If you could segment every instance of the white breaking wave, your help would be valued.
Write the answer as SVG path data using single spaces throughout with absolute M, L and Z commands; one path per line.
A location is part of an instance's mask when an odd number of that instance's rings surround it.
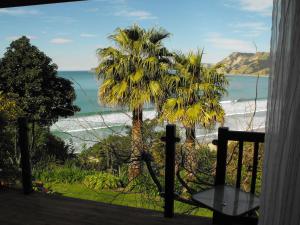
M 104 129 L 118 126 L 127 125 L 131 125 L 131 121 L 132 121 L 130 112 L 117 112 L 117 113 L 93 115 L 80 117 L 72 117 L 64 119 L 59 119 L 55 124 L 51 126 L 50 131 L 68 132 L 66 133 L 77 132 L 88 131 L 100 129 Z M 144 119 L 153 119 L 157 113 L 155 111 L 144 111 L 143 116 Z
M 114 133 L 123 135 L 125 130 L 122 130 L 124 126 L 131 125 L 132 121 L 131 116 L 131 112 L 113 112 L 109 114 L 100 115 L 93 115 L 77 117 L 63 118 L 58 120 L 50 129 L 52 132 L 56 132 L 68 134 L 64 139 L 67 143 L 71 139 L 76 151 L 81 151 L 83 144 L 87 147 L 89 147 L 108 135 Z M 223 101 L 221 103 L 225 111 L 225 122 L 224 126 L 228 127 L 232 130 L 249 130 L 249 122 L 255 110 L 256 112 L 255 117 L 252 122 L 251 129 L 258 130 L 264 130 L 267 105 L 267 100 L 258 100 L 255 107 L 255 101 Z M 207 131 L 198 127 L 196 130 L 196 137 L 205 140 L 210 140 L 218 136 L 216 130 Z M 156 114 L 155 110 L 148 110 L 143 112 L 143 119 L 151 119 L 155 118 Z M 181 136 L 185 136 L 185 129 L 179 125 Z
M 92 130 L 103 129 L 109 127 L 114 127 L 112 126 L 101 126 L 99 127 L 85 128 L 80 129 L 68 130 L 65 132 L 72 133 L 77 132 L 88 131 Z
M 231 103 L 238 102 L 238 100 L 226 100 L 219 102 L 222 104 Z
M 244 115 L 251 114 L 255 111 L 250 111 L 252 112 L 238 113 L 226 114 L 227 118 L 229 116 L 240 115 Z M 265 112 L 268 110 L 266 109 L 264 110 L 257 110 L 254 112 Z
M 64 119 L 60 119 L 49 129 L 52 131 L 66 132 L 68 133 L 88 131 L 103 129 L 125 125 L 131 125 L 132 120 L 131 117 L 131 112 L 111 112 L 113 113 L 101 115 L 99 112 L 99 115 L 93 115 L 78 117 L 72 117 Z M 249 115 L 253 114 L 255 105 L 254 101 L 250 101 L 240 102 L 236 100 L 234 101 L 222 101 L 221 103 L 225 111 L 225 121 L 230 120 L 230 117 L 237 116 L 245 116 L 246 119 Z M 267 111 L 267 100 L 258 100 L 256 103 L 256 113 L 265 112 Z M 156 113 L 153 109 L 149 111 L 143 111 L 143 119 L 152 119 L 156 117 Z
M 235 100 L 237 101 L 229 101 L 221 102 L 222 105 L 225 111 L 226 116 L 239 115 L 249 114 L 255 112 L 253 111 L 260 112 L 265 112 L 267 109 L 267 100 L 257 100 L 256 103 L 256 111 L 255 108 L 255 102 L 254 100 L 250 101 L 239 101 Z

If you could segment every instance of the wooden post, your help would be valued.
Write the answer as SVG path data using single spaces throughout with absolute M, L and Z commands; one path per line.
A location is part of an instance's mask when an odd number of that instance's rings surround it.
M 220 127 L 218 130 L 217 152 L 216 176 L 215 177 L 215 185 L 223 185 L 225 184 L 226 172 L 227 150 L 228 139 L 227 134 L 230 128 L 224 127 Z M 228 217 L 225 216 L 217 212 L 213 212 L 213 224 L 223 224 L 221 223 L 227 224 Z
M 215 181 L 215 185 L 223 185 L 225 184 L 226 170 L 227 150 L 227 145 L 228 143 L 227 132 L 230 130 L 226 127 L 220 127 L 218 130 L 218 137 L 217 156 L 216 174 Z
M 174 215 L 174 195 L 175 173 L 175 150 L 176 142 L 178 142 L 181 140 L 178 138 L 176 138 L 176 125 L 171 124 L 173 125 L 167 125 L 166 128 L 166 137 L 162 139 L 166 142 L 166 149 L 165 170 L 165 195 L 164 216 L 168 218 L 172 218 Z
M 29 152 L 28 135 L 28 123 L 26 118 L 22 117 L 18 119 L 18 124 L 19 144 L 21 156 L 22 177 L 23 189 L 24 194 L 28 194 L 32 192 L 32 180 L 31 171 L 30 156 Z

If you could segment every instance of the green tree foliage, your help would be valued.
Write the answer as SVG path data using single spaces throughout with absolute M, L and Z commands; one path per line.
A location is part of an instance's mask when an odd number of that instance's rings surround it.
M 18 155 L 19 155 L 17 151 L 13 151 L 15 144 L 13 140 L 15 135 L 13 134 L 15 134 L 11 128 L 12 127 L 7 124 L 11 121 L 16 119 L 18 115 L 20 115 L 21 112 L 17 105 L 15 101 L 11 96 L 5 95 L 1 92 L 0 93 L 0 169 L 16 170 Z
M 186 55 L 181 53 L 175 54 L 175 59 L 176 63 L 175 68 L 175 73 L 169 77 L 167 81 L 173 95 L 167 99 L 163 107 L 162 117 L 170 122 L 180 122 L 186 128 L 186 146 L 187 152 L 186 162 L 191 165 L 191 170 L 195 169 L 197 164 L 195 161 L 196 157 L 195 138 L 195 128 L 197 124 L 205 128 L 211 128 L 218 122 L 223 122 L 225 113 L 220 103 L 221 98 L 226 92 L 227 79 L 224 74 L 220 71 L 221 65 L 217 65 L 209 68 L 202 65 L 202 61 L 203 51 L 198 50 L 197 52 L 190 52 Z
M 19 39 L 12 42 L 5 53 L 3 58 L 0 61 L 0 90 L 4 93 L 12 93 L 16 94 L 16 103 L 27 117 L 32 120 L 39 120 L 41 125 L 50 125 L 55 122 L 56 122 L 59 116 L 64 117 L 74 115 L 75 112 L 79 111 L 79 108 L 72 104 L 76 97 L 71 81 L 61 78 L 57 76 L 57 65 L 52 63 L 52 59 L 47 56 L 36 47 L 30 44 L 29 39 L 24 36 Z
M 112 106 L 121 106 L 128 107 L 132 112 L 132 142 L 131 163 L 129 169 L 131 178 L 135 177 L 141 172 L 140 155 L 143 150 L 142 139 L 142 120 L 143 104 L 153 102 L 157 103 L 164 93 L 161 83 L 161 79 L 169 73 L 169 66 L 171 62 L 168 58 L 169 54 L 163 44 L 163 40 L 169 36 L 169 33 L 162 29 L 153 28 L 146 30 L 136 25 L 124 29 L 118 28 L 109 38 L 114 42 L 115 46 L 99 49 L 98 52 L 100 60 L 100 64 L 96 69 L 97 75 L 104 80 L 99 89 L 99 97 L 102 103 Z
M 32 131 L 30 135 L 31 154 L 34 162 L 42 158 L 46 155 L 50 156 L 60 160 L 66 156 L 67 148 L 62 142 L 49 133 L 48 126 L 57 121 L 59 117 L 65 117 L 73 115 L 80 109 L 73 103 L 76 97 L 71 81 L 61 78 L 57 76 L 57 66 L 52 61 L 52 59 L 47 56 L 36 47 L 30 44 L 29 38 L 23 37 L 11 43 L 4 55 L 0 60 L 0 92 L 4 94 L 0 96 L 0 116 L 14 122 L 20 115 L 28 117 L 30 123 L 30 127 Z M 1 152 L 3 161 L 8 162 L 16 168 L 18 165 L 17 132 L 16 133 L 17 124 L 8 125 L 5 130 L 1 129 L 1 132 L 5 132 L 5 139 L 1 140 Z M 4 103 L 3 97 L 13 96 L 12 101 Z
M 4 123 L 5 121 L 14 120 L 18 117 L 17 116 L 21 114 L 21 111 L 17 105 L 15 100 L 14 99 L 11 95 L 5 95 L 4 93 L 0 91 L 0 125 Z
M 111 135 L 97 143 L 91 147 L 81 152 L 80 157 L 81 164 L 84 168 L 89 169 L 94 169 L 102 171 L 109 171 L 114 173 L 118 172 L 123 165 L 127 163 L 130 157 L 131 149 L 131 135 L 121 136 L 115 135 Z
M 63 163 L 64 162 L 68 159 L 72 157 L 74 150 L 71 146 L 64 143 L 64 141 L 55 136 L 48 131 L 48 129 L 41 127 L 37 127 L 37 129 L 36 133 L 38 133 L 37 137 L 35 143 L 36 141 L 35 147 L 31 149 L 31 154 L 32 164 L 35 165 L 45 162 L 52 161 Z
M 131 147 L 131 128 L 129 128 L 126 136 L 111 135 L 97 143 L 91 147 L 83 151 L 79 156 L 80 167 L 81 166 L 86 169 L 91 169 L 101 171 L 109 172 L 119 176 L 122 182 L 122 185 L 125 186 L 129 182 L 128 177 L 128 163 L 130 163 Z M 155 174 L 160 177 L 163 173 L 164 159 L 164 143 L 160 139 L 164 134 L 165 132 L 161 126 L 161 129 L 158 128 L 158 123 L 156 119 L 150 120 L 146 119 L 143 123 L 142 131 L 143 133 L 143 144 L 146 152 L 144 152 L 143 157 L 150 156 Z M 140 174 L 139 178 L 144 175 Z
M 173 97 L 168 98 L 163 107 L 163 117 L 170 122 L 174 122 L 179 121 L 187 128 L 195 129 L 198 124 L 206 128 L 214 126 L 216 122 L 223 122 L 224 118 L 224 111 L 220 103 L 221 98 L 226 92 L 227 79 L 224 74 L 219 71 L 220 65 L 209 68 L 203 66 L 202 59 L 203 51 L 199 51 L 195 53 L 191 52 L 186 55 L 180 53 L 175 55 L 176 62 L 175 73 L 174 75 L 169 77 L 170 88 L 172 88 Z M 192 136 L 187 136 L 188 140 Z

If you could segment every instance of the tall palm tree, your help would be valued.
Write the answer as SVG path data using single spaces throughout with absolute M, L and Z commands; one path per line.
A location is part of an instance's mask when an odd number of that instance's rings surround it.
M 132 145 L 131 162 L 129 168 L 129 178 L 132 179 L 141 173 L 141 166 L 140 159 L 142 149 L 143 151 L 142 137 L 143 107 L 145 103 L 153 102 L 156 103 L 164 93 L 161 84 L 161 79 L 169 72 L 169 65 L 168 52 L 162 43 L 170 34 L 162 28 L 154 28 L 146 30 L 136 25 L 132 26 L 124 29 L 118 28 L 109 38 L 114 42 L 115 46 L 111 46 L 106 48 L 98 49 L 98 53 L 100 62 L 96 70 L 98 77 L 104 79 L 99 89 L 99 98 L 102 103 L 112 106 L 120 106 L 129 108 L 132 112 Z
M 205 128 L 210 128 L 214 126 L 216 122 L 223 122 L 224 118 L 224 111 L 220 103 L 221 98 L 226 92 L 227 79 L 221 71 L 221 65 L 217 65 L 210 68 L 203 66 L 202 62 L 203 50 L 199 50 L 196 52 L 189 52 L 188 54 L 176 53 L 175 58 L 176 63 L 174 76 L 168 78 L 170 85 L 173 90 L 173 96 L 167 99 L 163 107 L 163 111 L 162 115 L 168 122 L 180 122 L 185 127 L 186 133 L 186 137 L 185 144 L 187 152 L 187 161 L 193 161 L 196 159 L 195 144 L 195 128 L 197 124 Z M 189 162 L 190 164 L 194 164 L 193 162 Z

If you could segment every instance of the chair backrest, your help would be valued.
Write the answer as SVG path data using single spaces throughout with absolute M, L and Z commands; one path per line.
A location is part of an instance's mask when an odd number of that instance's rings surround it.
M 254 142 L 253 161 L 252 170 L 251 185 L 250 192 L 254 194 L 255 193 L 256 179 L 257 175 L 258 159 L 259 143 L 264 143 L 265 134 L 261 132 L 236 131 L 231 131 L 226 127 L 220 127 L 218 130 L 218 140 L 214 140 L 213 143 L 217 145 L 217 160 L 215 181 L 215 185 L 225 185 L 226 172 L 227 158 L 227 153 L 228 141 L 236 141 L 239 143 L 238 160 L 238 164 L 236 182 L 236 188 L 240 188 L 241 182 L 241 177 L 243 161 L 243 147 L 244 142 Z

